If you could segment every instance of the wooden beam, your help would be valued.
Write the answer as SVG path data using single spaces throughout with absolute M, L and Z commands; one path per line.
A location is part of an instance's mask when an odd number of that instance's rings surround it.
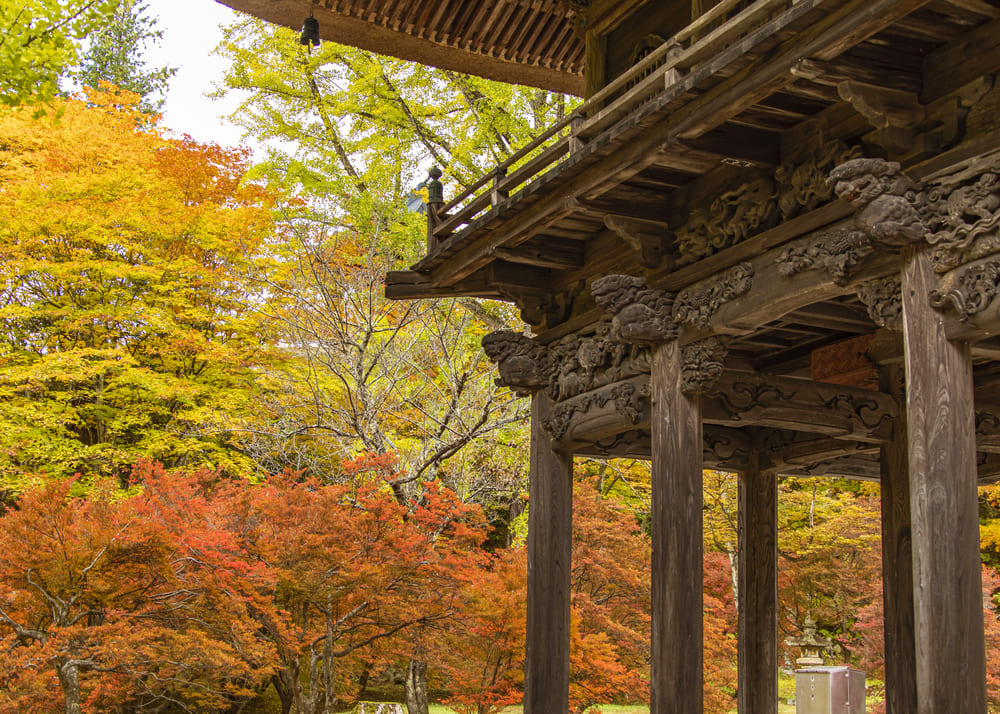
M 880 392 L 789 377 L 764 376 L 751 373 L 727 372 L 722 375 L 710 393 L 702 397 L 701 413 L 706 424 L 735 428 L 759 426 L 825 435 L 842 442 L 843 455 L 858 453 L 853 441 L 876 444 L 890 437 L 898 410 L 892 397 Z M 560 449 L 577 451 L 582 447 L 630 430 L 649 430 L 652 419 L 648 405 L 642 399 L 636 421 L 621 413 L 613 398 L 594 399 L 595 393 L 587 392 L 554 405 L 554 410 L 568 412 L 568 424 L 556 447 Z M 641 375 L 600 389 L 607 390 L 626 385 L 635 394 L 651 393 L 651 376 Z M 800 445 L 795 466 L 829 458 L 837 446 L 828 441 L 814 447 L 823 457 L 807 459 L 808 447 Z
M 551 439 L 541 425 L 551 409 L 551 400 L 543 390 L 532 396 L 529 486 L 530 504 L 527 542 L 528 556 L 527 611 L 524 714 L 549 714 L 568 710 L 570 620 L 570 580 L 572 533 L 572 455 L 554 450 Z
M 794 467 L 790 466 L 777 469 L 778 476 L 792 476 L 803 478 L 823 477 L 828 478 L 840 478 L 865 481 L 878 482 L 880 478 L 878 458 L 864 455 L 848 456 L 805 466 Z
M 652 559 L 651 714 L 701 714 L 703 707 L 703 613 L 702 516 L 703 504 L 702 455 L 702 426 L 699 397 L 682 393 L 681 347 L 675 340 L 653 348 L 651 371 L 652 407 Z M 552 708 L 549 713 L 566 710 Z
M 415 271 L 392 271 L 386 274 L 385 295 L 388 299 L 399 300 L 424 299 L 442 297 L 480 297 L 490 299 L 505 299 L 495 287 L 488 283 L 484 272 L 472 275 L 447 290 L 443 290 L 434 286 L 426 275 Z
M 886 677 L 885 698 L 888 714 L 904 714 L 917 711 L 917 684 L 914 624 L 914 603 L 908 448 L 905 415 L 904 410 L 895 426 L 892 439 L 881 446 L 880 460 L 881 476 L 882 570 L 883 575 L 884 643 Z M 881 387 L 900 401 L 904 400 L 902 365 L 893 365 L 880 370 Z
M 589 99 L 606 84 L 606 68 L 607 40 L 606 36 L 589 30 L 585 35 L 585 67 L 584 71 L 585 87 L 584 99 Z
M 838 438 L 875 443 L 883 441 L 890 436 L 893 421 L 898 411 L 892 398 L 880 392 L 841 385 L 830 385 L 803 379 L 728 372 L 721 376 L 713 389 L 712 395 L 703 399 L 703 416 L 706 422 L 730 427 L 752 425 L 822 434 Z
M 778 697 L 777 556 L 777 480 L 774 473 L 761 468 L 761 454 L 756 451 L 751 453 L 749 468 L 740 473 L 738 492 L 738 645 L 738 711 L 746 714 L 776 714 Z
M 703 468 L 738 472 L 749 468 L 750 441 L 742 430 L 708 425 L 703 425 Z M 574 451 L 575 455 L 596 458 L 620 458 L 651 459 L 651 437 L 648 420 L 645 429 L 632 429 L 615 434 L 594 442 L 580 445 Z
M 802 58 L 830 60 L 925 4 L 929 0 L 853 0 L 836 9 L 827 16 L 796 36 L 795 40 L 785 45 L 776 57 L 769 56 L 750 65 L 678 111 L 672 118 L 671 135 L 688 138 L 700 136 L 794 80 L 791 70 Z
M 953 712 L 957 714 L 980 714 L 986 710 L 985 663 L 983 625 L 972 368 L 969 345 L 947 340 L 943 318 L 931 307 L 928 296 L 937 284 L 928 255 L 918 247 L 905 247 L 903 254 L 902 287 L 907 395 L 907 414 L 914 576 L 914 596 L 918 714 Z

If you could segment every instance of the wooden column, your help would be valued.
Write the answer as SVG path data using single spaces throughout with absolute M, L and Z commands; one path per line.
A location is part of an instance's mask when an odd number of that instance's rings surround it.
M 972 368 L 969 344 L 951 342 L 946 338 L 942 316 L 929 305 L 929 293 L 937 284 L 927 254 L 916 246 L 903 249 L 902 291 L 905 360 L 907 381 L 907 417 L 912 533 L 918 714 L 981 714 L 986 711 L 984 637 L 983 627 Z
M 703 707 L 703 609 L 702 519 L 703 497 L 702 461 L 702 427 L 699 397 L 682 393 L 681 352 L 676 340 L 654 347 L 651 367 L 652 451 L 652 561 L 651 714 L 701 714 Z
M 738 504 L 738 709 L 741 714 L 775 714 L 777 710 L 778 689 L 777 572 L 777 480 L 774 473 L 760 468 L 760 455 L 754 450 L 750 455 L 750 468 L 740 474 Z
M 880 451 L 883 596 L 884 611 L 885 695 L 887 714 L 905 714 L 917 711 L 916 650 L 914 640 L 913 567 L 911 533 L 909 467 L 905 408 L 901 410 L 893 429 L 892 440 L 883 444 Z M 880 389 L 895 396 L 903 404 L 904 396 L 902 366 L 887 366 L 880 371 Z
M 543 391 L 533 394 L 532 407 L 529 487 L 530 496 L 528 534 L 527 615 L 524 714 L 554 714 L 568 711 L 570 620 L 570 584 L 572 517 L 572 455 L 555 451 L 550 437 L 541 424 L 551 409 L 551 398 Z

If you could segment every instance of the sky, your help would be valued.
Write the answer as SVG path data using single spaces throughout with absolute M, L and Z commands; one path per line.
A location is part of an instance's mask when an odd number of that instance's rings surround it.
M 221 38 L 219 24 L 226 24 L 237 16 L 234 11 L 212 0 L 147 0 L 148 15 L 157 19 L 157 28 L 163 32 L 163 38 L 159 46 L 148 45 L 144 56 L 151 66 L 174 66 L 178 70 L 171 80 L 164 107 L 163 125 L 179 133 L 185 133 L 200 141 L 214 141 L 226 146 L 235 146 L 241 143 L 242 129 L 220 118 L 234 110 L 239 102 L 234 98 L 223 101 L 210 99 L 204 95 L 212 91 L 215 83 L 220 82 L 226 68 L 226 61 L 211 54 Z

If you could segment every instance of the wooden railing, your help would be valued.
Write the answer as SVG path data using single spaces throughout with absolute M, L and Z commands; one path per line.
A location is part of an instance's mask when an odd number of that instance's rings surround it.
M 689 70 L 719 54 L 741 39 L 751 39 L 750 48 L 766 39 L 817 4 L 800 0 L 756 0 L 728 20 L 724 17 L 748 0 L 723 0 L 677 33 L 564 117 L 444 205 L 429 211 L 429 251 L 462 226 L 471 223 L 481 214 L 505 201 L 514 191 L 584 148 L 587 143 L 683 80 Z M 773 22 L 780 15 L 786 15 L 786 22 Z

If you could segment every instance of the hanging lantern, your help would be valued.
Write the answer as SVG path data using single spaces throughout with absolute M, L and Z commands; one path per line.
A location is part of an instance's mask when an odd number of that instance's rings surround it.
M 311 15 L 303 21 L 300 37 L 300 44 L 304 45 L 319 46 L 320 42 L 319 27 L 319 22 Z

